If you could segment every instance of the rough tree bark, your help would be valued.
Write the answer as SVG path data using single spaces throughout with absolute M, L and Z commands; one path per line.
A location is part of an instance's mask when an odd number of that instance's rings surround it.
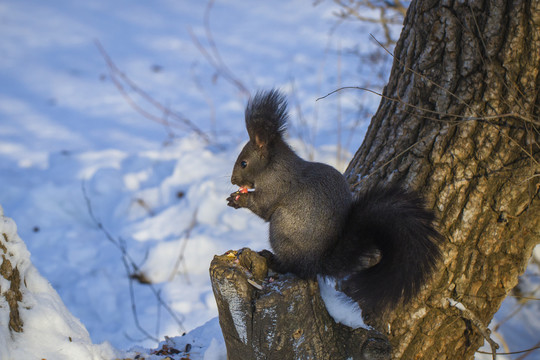
M 395 53 L 393 68 L 379 108 L 372 121 L 364 141 L 346 172 L 353 189 L 360 190 L 378 183 L 398 183 L 423 193 L 438 214 L 440 230 L 446 238 L 443 262 L 433 280 L 417 300 L 391 314 L 389 319 L 375 319 L 374 326 L 386 330 L 393 346 L 393 357 L 397 359 L 470 359 L 484 340 L 480 328 L 488 325 L 503 300 L 517 283 L 519 275 L 524 271 L 534 246 L 540 242 L 540 76 L 540 2 L 536 0 L 525 1 L 497 0 L 448 1 L 418 0 L 411 3 Z M 454 301 L 460 302 L 468 311 L 463 311 L 449 304 Z

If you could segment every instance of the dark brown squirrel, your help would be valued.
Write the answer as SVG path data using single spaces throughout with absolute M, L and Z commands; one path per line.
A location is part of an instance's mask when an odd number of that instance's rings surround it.
M 378 188 L 353 196 L 342 174 L 329 165 L 302 160 L 283 139 L 288 117 L 286 98 L 276 90 L 257 93 L 248 103 L 244 114 L 249 140 L 239 155 L 234 165 L 231 182 L 242 188 L 227 199 L 229 207 L 247 208 L 269 223 L 269 239 L 274 255 L 266 250 L 260 253 L 270 260 L 270 267 L 281 273 L 291 272 L 304 279 L 312 279 L 319 275 L 335 277 L 341 291 L 359 303 L 362 308 L 386 310 L 415 296 L 433 271 L 440 256 L 441 235 L 433 228 L 434 213 L 426 208 L 422 199 L 414 193 L 405 191 L 397 187 Z

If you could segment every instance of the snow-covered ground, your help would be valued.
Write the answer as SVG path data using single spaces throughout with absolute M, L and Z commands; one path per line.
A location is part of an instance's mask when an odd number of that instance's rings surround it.
M 177 336 L 206 324 L 174 343 L 178 348 L 193 343 L 192 359 L 223 356 L 216 309 L 207 271 L 213 255 L 246 246 L 258 249 L 266 247 L 266 225 L 247 211 L 228 208 L 224 199 L 235 189 L 229 182 L 233 162 L 247 137 L 242 120 L 247 92 L 279 86 L 289 95 L 291 115 L 290 135 L 293 146 L 304 156 L 343 168 L 358 145 L 380 100 L 374 95 L 351 90 L 319 101 L 315 100 L 340 86 L 361 85 L 376 89 L 385 82 L 389 65 L 381 59 L 377 65 L 364 64 L 357 55 L 379 50 L 369 36 L 382 37 L 382 31 L 354 23 L 341 22 L 334 16 L 335 6 L 330 0 L 316 5 L 303 1 L 248 2 L 237 0 L 206 2 L 164 0 L 152 2 L 132 1 L 4 0 L 0 2 L 0 199 L 5 215 L 15 220 L 37 270 L 48 280 L 73 315 L 87 328 L 93 343 L 109 342 L 117 349 L 126 350 L 135 346 L 156 347 L 156 340 Z M 535 344 L 540 327 L 538 314 L 525 314 L 524 319 L 511 319 L 501 331 L 514 350 Z M 184 118 L 207 135 L 203 137 L 177 119 Z M 516 300 L 509 300 L 500 312 L 511 313 Z M 152 286 L 129 279 L 128 274 L 152 282 Z M 148 96 L 161 103 L 168 111 L 150 102 Z M 511 338 L 518 326 L 522 329 L 517 337 Z M 108 55 L 118 70 L 106 62 Z M 341 147 L 345 155 L 337 156 Z

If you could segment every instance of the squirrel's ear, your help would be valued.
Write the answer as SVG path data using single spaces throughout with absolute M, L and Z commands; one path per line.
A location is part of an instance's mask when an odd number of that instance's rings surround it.
M 259 148 L 263 148 L 270 145 L 277 138 L 281 138 L 286 128 L 287 116 L 287 103 L 284 96 L 278 90 L 271 90 L 264 92 L 257 92 L 255 96 L 248 102 L 245 113 L 246 127 L 251 141 Z
M 258 135 L 255 135 L 255 137 L 254 142 L 257 148 L 260 149 L 264 148 L 267 144 L 266 142 L 261 139 Z
M 268 157 L 270 150 L 270 145 L 267 139 L 262 138 L 257 135 L 255 135 L 254 139 L 250 140 L 254 143 L 256 150 L 260 156 L 264 158 Z

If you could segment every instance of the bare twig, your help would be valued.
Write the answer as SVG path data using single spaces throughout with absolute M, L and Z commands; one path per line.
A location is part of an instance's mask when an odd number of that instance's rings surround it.
M 336 162 L 340 167 L 342 161 L 343 155 L 342 132 L 342 100 L 341 93 L 338 93 L 337 100 L 337 120 L 336 118 L 337 124 L 337 155 Z M 342 55 L 341 42 L 338 46 L 337 71 L 337 83 L 338 87 L 342 87 Z
M 454 98 L 463 105 L 467 107 L 472 113 L 477 113 L 470 106 L 469 104 L 454 93 L 450 91 L 434 81 L 412 69 L 406 66 L 402 61 L 398 59 L 399 63 L 404 66 L 406 70 L 422 78 L 443 91 L 447 94 Z M 540 126 L 540 121 L 534 119 L 528 116 L 526 116 L 516 113 L 512 113 L 508 114 L 487 116 L 480 116 L 468 117 L 472 120 L 484 120 L 492 118 L 499 118 L 510 117 L 517 118 L 525 122 L 531 123 L 536 126 Z M 395 59 L 394 55 L 381 43 L 372 35 L 370 36 L 391 56 Z M 421 110 L 426 111 L 437 113 L 436 111 L 430 111 L 426 109 Z M 406 102 L 399 101 L 407 105 L 412 106 L 412 105 L 405 103 Z M 384 97 L 390 100 L 394 100 L 395 99 Z M 447 115 L 451 116 L 460 117 L 455 115 Z
M 152 97 L 138 86 L 124 73 L 119 69 L 108 54 L 99 40 L 95 40 L 95 44 L 105 61 L 107 65 L 112 82 L 130 106 L 144 117 L 164 126 L 170 131 L 170 127 L 183 128 L 187 127 L 207 143 L 211 142 L 207 134 L 203 131 L 190 120 L 177 112 L 173 111 Z M 124 85 L 134 92 L 160 112 L 159 116 L 152 114 L 141 107 L 129 94 Z M 179 123 L 171 123 L 168 119 L 169 117 Z
M 491 330 L 481 322 L 473 312 L 468 309 L 461 303 L 454 300 L 450 298 L 446 298 L 446 301 L 453 307 L 457 309 L 461 312 L 463 318 L 471 322 L 480 332 L 485 339 L 489 344 L 491 348 L 491 353 L 494 360 L 496 359 L 496 350 L 500 347 L 491 337 Z
M 471 116 L 452 114 L 448 114 L 433 110 L 428 109 L 408 103 L 398 98 L 393 98 L 373 90 L 367 88 L 355 86 L 345 86 L 332 91 L 327 94 L 316 99 L 318 101 L 327 98 L 327 97 L 346 89 L 354 89 L 366 91 L 379 96 L 384 99 L 402 104 L 422 112 L 430 113 L 436 115 L 453 118 L 460 119 L 460 121 L 485 121 L 510 118 L 516 118 L 535 125 L 540 126 L 540 122 L 516 113 L 511 113 L 482 116 Z M 419 114 L 415 114 L 417 115 L 430 120 L 446 122 L 451 122 L 453 121 L 440 119 L 433 117 L 423 116 Z
M 208 41 L 211 53 L 203 46 L 190 27 L 188 30 L 194 44 L 210 65 L 215 69 L 217 74 L 221 76 L 235 86 L 243 96 L 249 97 L 250 93 L 249 91 L 242 81 L 238 79 L 225 63 L 222 58 L 215 42 L 210 27 L 210 13 L 214 3 L 214 0 L 209 1 L 205 11 L 204 17 L 205 33 L 207 41 Z
M 539 341 L 536 345 L 528 349 L 518 351 L 510 352 L 497 352 L 496 355 L 507 355 L 524 354 L 518 358 L 516 358 L 516 360 L 520 360 L 524 359 L 534 351 L 540 349 L 540 343 Z M 490 352 L 486 352 L 478 350 L 477 353 L 486 354 L 493 354 Z
M 210 112 L 211 133 L 214 138 L 218 137 L 217 136 L 216 115 L 216 107 L 213 99 L 208 93 L 202 84 L 199 78 L 195 73 L 195 66 L 192 66 L 191 69 L 192 79 L 197 88 L 203 96 Z
M 538 342 L 537 342 L 535 346 L 529 349 L 523 351 L 517 352 L 520 353 L 524 353 L 523 355 L 516 359 L 517 360 L 522 360 L 526 358 L 529 355 L 533 353 L 533 351 L 538 350 L 540 349 L 540 341 Z
M 463 119 L 461 120 L 484 120 L 510 118 L 514 118 L 523 121 L 529 133 L 535 132 L 539 133 L 540 120 L 532 117 L 513 112 L 508 114 L 498 114 L 489 116 L 485 115 L 481 116 L 479 115 L 471 117 L 447 114 L 443 114 L 439 112 L 425 109 L 421 109 L 424 111 L 438 114 L 442 116 L 450 116 Z M 466 102 L 454 93 L 448 90 L 426 76 L 417 72 L 404 64 L 400 59 L 397 59 L 400 64 L 407 70 L 420 77 L 449 95 L 454 98 L 468 109 L 474 114 L 477 114 L 475 110 Z M 533 157 L 532 144 L 528 147 L 531 149 L 527 149 L 520 145 L 518 142 L 503 131 L 499 131 L 500 134 L 508 140 L 516 145 L 523 152 L 527 155 L 531 162 L 531 173 L 533 170 L 533 164 L 537 166 L 537 171 L 540 167 L 540 162 Z M 371 35 L 374 40 L 389 54 L 395 59 L 394 55 L 372 35 Z M 519 94 L 523 95 L 520 89 L 514 84 L 514 88 Z M 417 109 L 418 107 L 406 103 L 398 99 L 398 101 Z M 503 81 L 506 87 L 510 89 L 510 85 Z M 382 96 L 389 100 L 395 100 L 391 98 Z M 520 103 L 520 108 L 523 109 L 524 105 Z M 486 104 L 493 110 L 494 110 L 489 103 Z M 488 121 L 486 122 L 492 126 L 495 126 Z M 519 103 L 520 99 L 514 99 Z M 527 127 L 529 123 L 532 129 Z
M 498 322 L 495 328 L 496 330 L 501 327 L 501 326 L 512 318 L 517 314 L 526 306 L 528 301 L 533 300 L 531 301 L 536 301 L 540 300 L 534 297 L 515 295 L 510 295 L 513 297 L 520 300 L 516 305 L 517 305 L 510 314 L 509 314 L 501 320 L 499 321 Z M 530 292 L 531 295 L 537 292 L 540 288 L 540 287 L 537 287 L 537 288 L 531 291 Z
M 157 342 L 158 340 L 146 331 L 139 322 L 134 292 L 132 273 L 136 272 L 140 272 L 140 268 L 129 254 L 127 248 L 125 241 L 121 238 L 115 239 L 109 231 L 104 226 L 94 213 L 90 198 L 87 193 L 85 183 L 82 182 L 81 186 L 87 209 L 91 219 L 98 229 L 103 232 L 106 238 L 119 249 L 122 255 L 122 261 L 124 265 L 129 282 L 129 286 L 132 314 L 133 314 L 136 327 L 148 338 Z M 178 316 L 162 298 L 159 290 L 152 284 L 147 284 L 159 303 L 169 314 L 175 321 L 181 330 L 186 331 L 181 321 Z
M 289 96 L 290 102 L 293 105 L 296 112 L 297 123 L 300 124 L 296 127 L 291 129 L 290 134 L 296 136 L 301 140 L 301 144 L 304 148 L 307 160 L 314 161 L 314 152 L 313 145 L 315 141 L 315 125 L 309 126 L 308 122 L 304 114 L 301 102 L 298 98 L 296 88 L 296 82 L 294 78 L 290 78 L 290 84 L 291 88 Z
M 132 313 L 137 329 L 142 333 L 148 338 L 156 342 L 160 342 L 157 338 L 152 336 L 149 332 L 146 331 L 139 321 L 136 305 L 133 283 L 134 282 L 132 277 L 128 276 L 129 288 L 130 299 L 131 303 L 131 307 Z M 122 256 L 122 260 L 127 274 L 131 273 L 129 265 L 125 256 Z
M 192 229 L 197 225 L 197 217 L 198 209 L 196 209 L 193 214 L 192 217 L 191 221 L 187 228 L 184 232 L 185 236 L 184 240 L 180 249 L 180 252 L 172 271 L 169 277 L 169 281 L 172 281 L 175 277 L 178 271 L 178 269 L 180 265 L 184 260 L 184 256 L 185 250 L 186 247 L 191 234 Z M 187 277 L 187 272 L 186 275 Z
M 156 332 L 156 338 L 160 337 L 159 336 L 159 332 L 161 324 L 161 308 L 162 308 L 159 302 L 156 302 L 156 328 L 155 326 Z M 161 297 L 161 290 L 159 290 L 159 294 Z
M 399 0 L 380 1 L 364 0 L 347 1 L 339 0 L 335 0 L 333 1 L 343 9 L 334 14 L 341 19 L 354 19 L 366 23 L 380 24 L 382 26 L 386 40 L 386 45 L 391 45 L 396 43 L 396 41 L 393 37 L 392 39 L 390 25 L 401 25 L 407 10 L 407 7 Z M 366 10 L 370 12 L 378 11 L 379 16 L 365 16 Z

